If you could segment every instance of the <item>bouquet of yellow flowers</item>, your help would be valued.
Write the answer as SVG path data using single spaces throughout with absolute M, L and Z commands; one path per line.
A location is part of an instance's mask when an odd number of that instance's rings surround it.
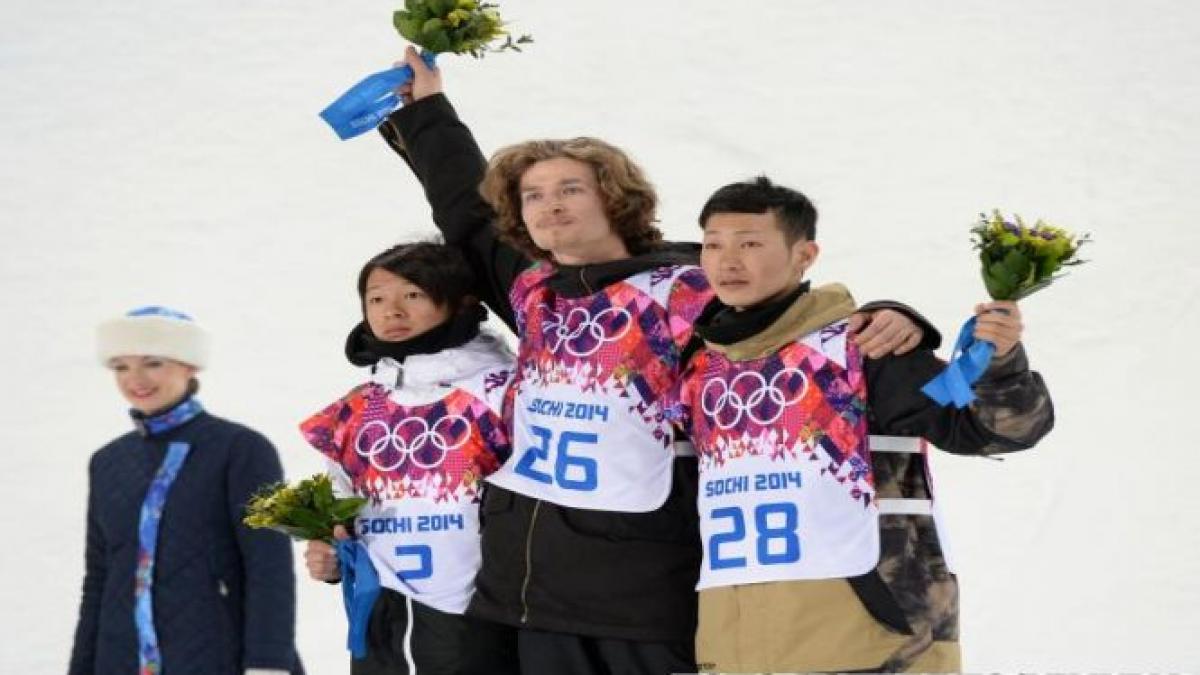
M 1065 230 L 1047 224 L 1039 219 L 1031 228 L 1017 215 L 1012 221 L 1006 220 L 997 209 L 990 217 L 982 213 L 980 220 L 972 229 L 974 247 L 980 251 L 981 272 L 986 289 L 994 300 L 1019 300 L 1045 288 L 1066 274 L 1060 272 L 1063 267 L 1083 264 L 1077 257 L 1079 247 L 1091 240 L 1087 235 L 1079 238 Z M 989 341 L 974 339 L 976 320 L 973 316 L 960 330 L 951 359 L 943 371 L 923 386 L 922 392 L 941 405 L 968 406 L 975 398 L 973 386 L 990 364 L 996 346 Z
M 405 9 L 393 13 L 393 25 L 404 38 L 422 48 L 421 57 L 431 69 L 437 54 L 444 53 L 467 54 L 480 59 L 486 52 L 521 51 L 520 45 L 532 43 L 532 37 L 524 34 L 515 40 L 508 32 L 495 4 L 473 0 L 405 0 Z M 376 128 L 401 103 L 394 91 L 412 79 L 413 75 L 410 66 L 405 65 L 369 75 L 319 113 L 343 141 Z
M 1067 231 L 1047 224 L 1039 220 L 1031 227 L 1027 226 L 1019 215 L 1015 215 L 1013 221 L 1006 220 L 996 209 L 990 218 L 985 214 L 980 214 L 980 221 L 972 230 L 974 246 L 980 251 L 983 279 L 990 296 L 996 300 L 1018 300 L 1044 288 L 1066 274 L 1058 274 L 1063 267 L 1078 265 L 1084 262 L 1077 257 L 1078 249 L 1090 240 L 1087 234 L 1079 238 Z
M 333 531 L 335 526 L 349 524 L 368 500 L 360 497 L 339 498 L 334 495 L 331 479 L 325 474 L 317 474 L 292 486 L 282 482 L 264 486 L 247 503 L 244 523 L 251 528 L 266 528 L 280 531 L 300 540 L 320 540 L 334 545 L 338 558 L 344 602 L 349 624 L 347 646 L 356 660 L 365 657 L 367 650 L 366 635 L 372 606 L 380 591 L 378 576 L 366 550 L 358 541 L 352 539 L 334 540 Z
M 533 42 L 532 36 L 523 35 L 515 40 L 505 29 L 505 24 L 498 12 L 497 5 L 475 0 L 406 0 L 405 9 L 396 11 L 393 16 L 393 23 L 398 32 L 406 39 L 429 53 L 467 53 L 476 58 L 480 58 L 488 51 L 521 51 L 519 45 Z M 504 36 L 505 41 L 496 46 L 492 44 Z
M 283 482 L 264 486 L 247 503 L 244 523 L 251 528 L 267 528 L 279 531 L 301 540 L 320 540 L 332 543 L 334 525 L 346 524 L 354 518 L 367 500 L 360 497 L 335 498 L 329 475 L 317 474 L 293 486 Z

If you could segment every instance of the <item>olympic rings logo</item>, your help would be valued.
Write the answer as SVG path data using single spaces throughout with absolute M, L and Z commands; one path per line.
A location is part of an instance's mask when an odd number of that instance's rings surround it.
M 410 417 L 402 420 L 391 427 L 383 420 L 373 420 L 364 425 L 355 438 L 355 450 L 359 455 L 368 459 L 373 467 L 380 471 L 389 472 L 399 468 L 407 458 L 413 466 L 427 470 L 434 469 L 441 465 L 449 451 L 462 447 L 469 439 L 469 422 L 465 417 L 458 415 L 445 415 L 431 425 L 422 417 Z M 432 446 L 435 452 L 427 453 L 437 457 L 431 461 L 421 455 L 426 446 Z M 463 431 L 457 438 L 452 434 L 456 424 L 462 424 Z M 396 460 L 392 462 L 384 461 L 390 453 Z
M 803 371 L 790 367 L 779 370 L 768 382 L 764 376 L 754 371 L 742 372 L 728 382 L 719 378 L 708 380 L 701 392 L 701 409 L 722 430 L 730 429 L 739 423 L 743 416 L 761 426 L 773 424 L 782 416 L 786 408 L 799 402 L 807 391 L 809 380 Z M 790 399 L 780 384 L 784 377 L 798 376 L 801 381 L 799 389 Z M 753 390 L 744 396 L 738 391 L 744 391 L 748 385 Z
M 593 315 L 585 308 L 576 307 L 566 314 L 565 319 L 561 313 L 553 312 L 554 320 L 543 321 L 543 329 L 552 343 L 551 351 L 558 353 L 564 346 L 568 352 L 577 357 L 590 356 L 598 351 L 604 344 L 621 339 L 629 330 L 632 323 L 632 318 L 628 310 L 620 307 L 609 307 Z

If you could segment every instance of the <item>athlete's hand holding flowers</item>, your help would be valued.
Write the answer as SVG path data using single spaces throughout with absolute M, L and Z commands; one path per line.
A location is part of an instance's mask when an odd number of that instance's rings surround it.
M 1020 340 L 1023 328 L 1019 305 L 1013 301 L 992 301 L 992 302 L 977 304 L 974 309 L 975 313 L 975 328 L 973 333 L 974 339 L 989 342 L 995 346 L 993 358 L 1000 358 L 1006 356 Z
M 350 627 L 348 646 L 357 659 L 366 654 L 366 627 L 372 604 L 379 592 L 379 581 L 365 549 L 348 535 L 345 524 L 353 520 L 368 500 L 360 497 L 335 497 L 331 478 L 324 474 L 317 474 L 293 486 L 282 483 L 266 486 L 248 502 L 244 521 L 249 527 L 275 529 L 298 539 L 307 541 L 305 559 L 310 575 L 315 579 L 330 581 L 341 580 Z
M 1087 236 L 1079 238 L 1064 230 L 1039 221 L 1029 228 L 1018 215 L 1008 222 L 997 210 L 991 217 L 981 213 L 981 220 L 972 230 L 974 247 L 980 252 L 982 278 L 994 302 L 977 305 L 975 316 L 963 326 L 954 349 L 954 354 L 946 370 L 925 385 L 922 391 L 939 403 L 963 408 L 975 399 L 972 386 L 989 366 L 992 360 L 1008 355 L 1019 341 L 1023 327 L 1016 301 L 1044 288 L 1064 275 L 1059 273 L 1063 267 L 1081 264 L 1077 256 L 1079 247 L 1088 241 Z
M 515 39 L 508 33 L 495 5 L 475 0 L 405 0 L 405 9 L 394 12 L 393 25 L 406 40 L 422 48 L 418 60 L 427 69 L 433 69 L 435 56 L 444 53 L 467 54 L 479 59 L 488 52 L 521 51 L 520 45 L 534 41 L 527 34 Z M 376 128 L 402 102 L 393 90 L 412 82 L 416 65 L 411 61 L 397 64 L 395 68 L 370 75 L 346 92 L 319 114 L 344 141 Z
M 317 540 L 309 540 L 306 545 L 304 555 L 305 563 L 311 578 L 320 581 L 335 582 L 340 580 L 341 576 L 336 547 L 328 542 Z M 342 541 L 350 539 L 349 534 L 344 526 L 338 524 L 333 531 L 334 541 Z
M 440 69 L 428 65 L 422 58 L 414 47 L 410 45 L 405 50 L 404 60 L 398 61 L 393 65 L 398 68 L 406 66 L 412 69 L 413 76 L 410 80 L 396 89 L 396 93 L 405 105 L 443 91 L 443 85 Z

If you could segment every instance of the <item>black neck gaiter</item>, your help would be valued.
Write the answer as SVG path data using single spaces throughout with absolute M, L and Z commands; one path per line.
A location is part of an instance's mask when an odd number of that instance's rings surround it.
M 705 340 L 711 343 L 727 345 L 738 343 L 762 332 L 774 324 L 785 311 L 793 305 L 798 298 L 809 290 L 811 284 L 805 280 L 799 287 L 781 297 L 747 308 L 741 311 L 736 311 L 714 298 L 697 319 L 695 323 L 695 331 Z
M 430 354 L 461 346 L 471 341 L 479 334 L 480 326 L 487 316 L 487 310 L 480 304 L 473 304 L 461 309 L 445 322 L 409 340 L 394 342 L 380 340 L 373 335 L 365 321 L 361 321 L 350 331 L 345 344 L 345 356 L 355 366 L 367 366 L 375 364 L 380 358 L 389 357 L 401 363 L 409 356 L 416 354 Z

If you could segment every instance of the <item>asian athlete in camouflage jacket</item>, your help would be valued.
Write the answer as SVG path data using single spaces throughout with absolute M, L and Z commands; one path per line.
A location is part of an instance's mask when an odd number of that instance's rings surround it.
M 910 506 L 893 512 L 880 508 L 880 560 L 874 569 L 858 577 L 741 584 L 701 590 L 697 656 L 701 671 L 823 671 L 944 672 L 960 670 L 957 579 L 948 567 L 928 503 L 932 496 L 924 452 L 886 452 L 874 447 L 871 458 L 877 500 Z M 1020 342 L 1008 354 L 994 360 L 974 389 L 978 399 L 966 409 L 944 408 L 923 395 L 919 389 L 945 366 L 929 349 L 863 361 L 867 393 L 868 434 L 920 437 L 954 454 L 989 456 L 1030 448 L 1054 426 L 1051 398 L 1040 376 L 1031 370 Z M 854 302 L 840 284 L 809 290 L 807 283 L 785 298 L 737 313 L 714 300 L 697 322 L 697 333 L 705 339 L 705 349 L 732 361 L 747 361 L 770 355 L 854 312 Z

